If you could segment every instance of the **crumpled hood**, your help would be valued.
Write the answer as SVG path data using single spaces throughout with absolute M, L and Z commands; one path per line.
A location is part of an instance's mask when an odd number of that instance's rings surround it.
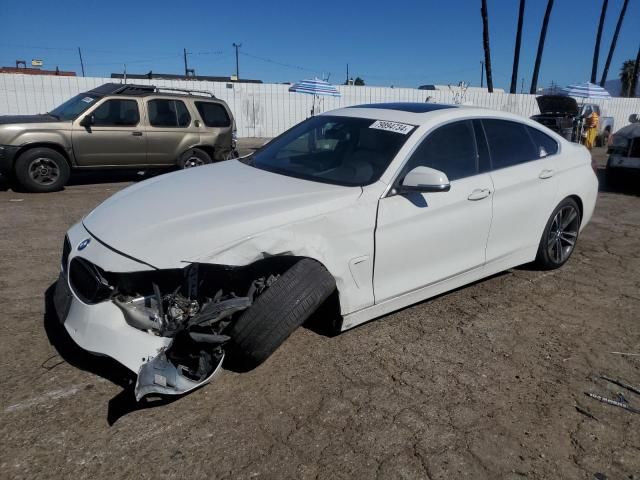
M 237 243 L 265 232 L 344 208 L 358 198 L 362 191 L 360 187 L 344 187 L 302 180 L 261 170 L 244 164 L 236 160 L 222 162 L 158 176 L 125 189 L 109 198 L 85 217 L 83 223 L 86 229 L 99 240 L 118 251 L 159 268 L 173 268 L 181 266 L 183 262 L 205 257 L 227 249 Z M 287 246 L 282 244 L 282 252 L 287 251 Z

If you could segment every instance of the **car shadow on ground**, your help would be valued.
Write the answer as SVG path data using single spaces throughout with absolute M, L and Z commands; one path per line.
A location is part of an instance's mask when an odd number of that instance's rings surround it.
M 616 193 L 635 196 L 640 196 L 640 172 L 628 171 L 623 171 L 613 177 L 609 173 L 606 168 L 600 167 L 597 171 L 597 175 L 599 183 L 599 191 L 607 193 Z
M 137 169 L 115 169 L 111 170 L 89 171 L 77 171 L 73 172 L 67 184 L 68 186 L 113 183 L 136 182 L 148 179 L 164 173 L 175 171 L 175 169 L 135 170 Z
M 122 391 L 108 401 L 107 422 L 111 426 L 124 416 L 135 411 L 168 404 L 178 400 L 181 396 L 144 399 L 139 402 L 135 400 L 134 391 L 136 376 L 125 367 L 109 357 L 92 354 L 79 347 L 71 338 L 60 321 L 54 307 L 53 298 L 55 287 L 55 282 L 45 291 L 45 311 L 43 321 L 46 334 L 50 343 L 56 350 L 62 359 L 72 366 L 99 376 L 121 387 Z

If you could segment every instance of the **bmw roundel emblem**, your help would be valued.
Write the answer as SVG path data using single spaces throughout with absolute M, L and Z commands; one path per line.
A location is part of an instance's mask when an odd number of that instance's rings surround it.
M 91 240 L 89 237 L 78 244 L 77 249 L 79 251 L 81 251 L 87 247 L 91 241 Z

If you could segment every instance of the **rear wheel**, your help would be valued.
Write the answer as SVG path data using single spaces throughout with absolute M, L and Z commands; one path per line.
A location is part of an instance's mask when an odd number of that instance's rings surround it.
M 579 207 L 575 200 L 567 198 L 558 205 L 552 214 L 546 226 L 540 242 L 536 259 L 536 263 L 543 269 L 556 269 L 563 265 L 570 257 L 574 249 L 578 237 L 581 220 L 581 216 Z
M 211 163 L 211 158 L 205 151 L 198 148 L 192 148 L 183 153 L 180 157 L 178 161 L 178 166 L 183 169 L 190 168 L 207 164 Z
M 20 187 L 27 191 L 40 193 L 56 191 L 62 189 L 69 179 L 70 173 L 70 168 L 64 156 L 55 150 L 49 148 L 41 147 L 28 150 L 21 154 L 16 161 L 15 166 L 15 179 Z
M 300 326 L 307 320 L 316 309 L 322 305 L 335 289 L 335 281 L 329 272 L 319 263 L 310 259 L 302 259 L 283 274 L 266 290 L 258 297 L 251 307 L 244 312 L 232 326 L 228 334 L 231 338 L 231 361 L 235 366 L 245 369 L 254 368 L 264 361 Z

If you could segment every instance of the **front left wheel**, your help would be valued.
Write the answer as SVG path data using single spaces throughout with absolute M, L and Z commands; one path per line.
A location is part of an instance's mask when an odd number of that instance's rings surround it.
M 71 171 L 69 165 L 63 155 L 56 151 L 50 148 L 41 147 L 27 150 L 18 157 L 15 164 L 15 179 L 20 187 L 29 192 L 42 193 L 60 190 L 64 187 L 70 176 Z
M 559 268 L 569 259 L 575 247 L 578 237 L 581 221 L 581 216 L 580 209 L 576 201 L 571 198 L 566 198 L 556 207 L 547 223 L 540 242 L 536 259 L 537 265 L 542 268 L 548 270 Z

